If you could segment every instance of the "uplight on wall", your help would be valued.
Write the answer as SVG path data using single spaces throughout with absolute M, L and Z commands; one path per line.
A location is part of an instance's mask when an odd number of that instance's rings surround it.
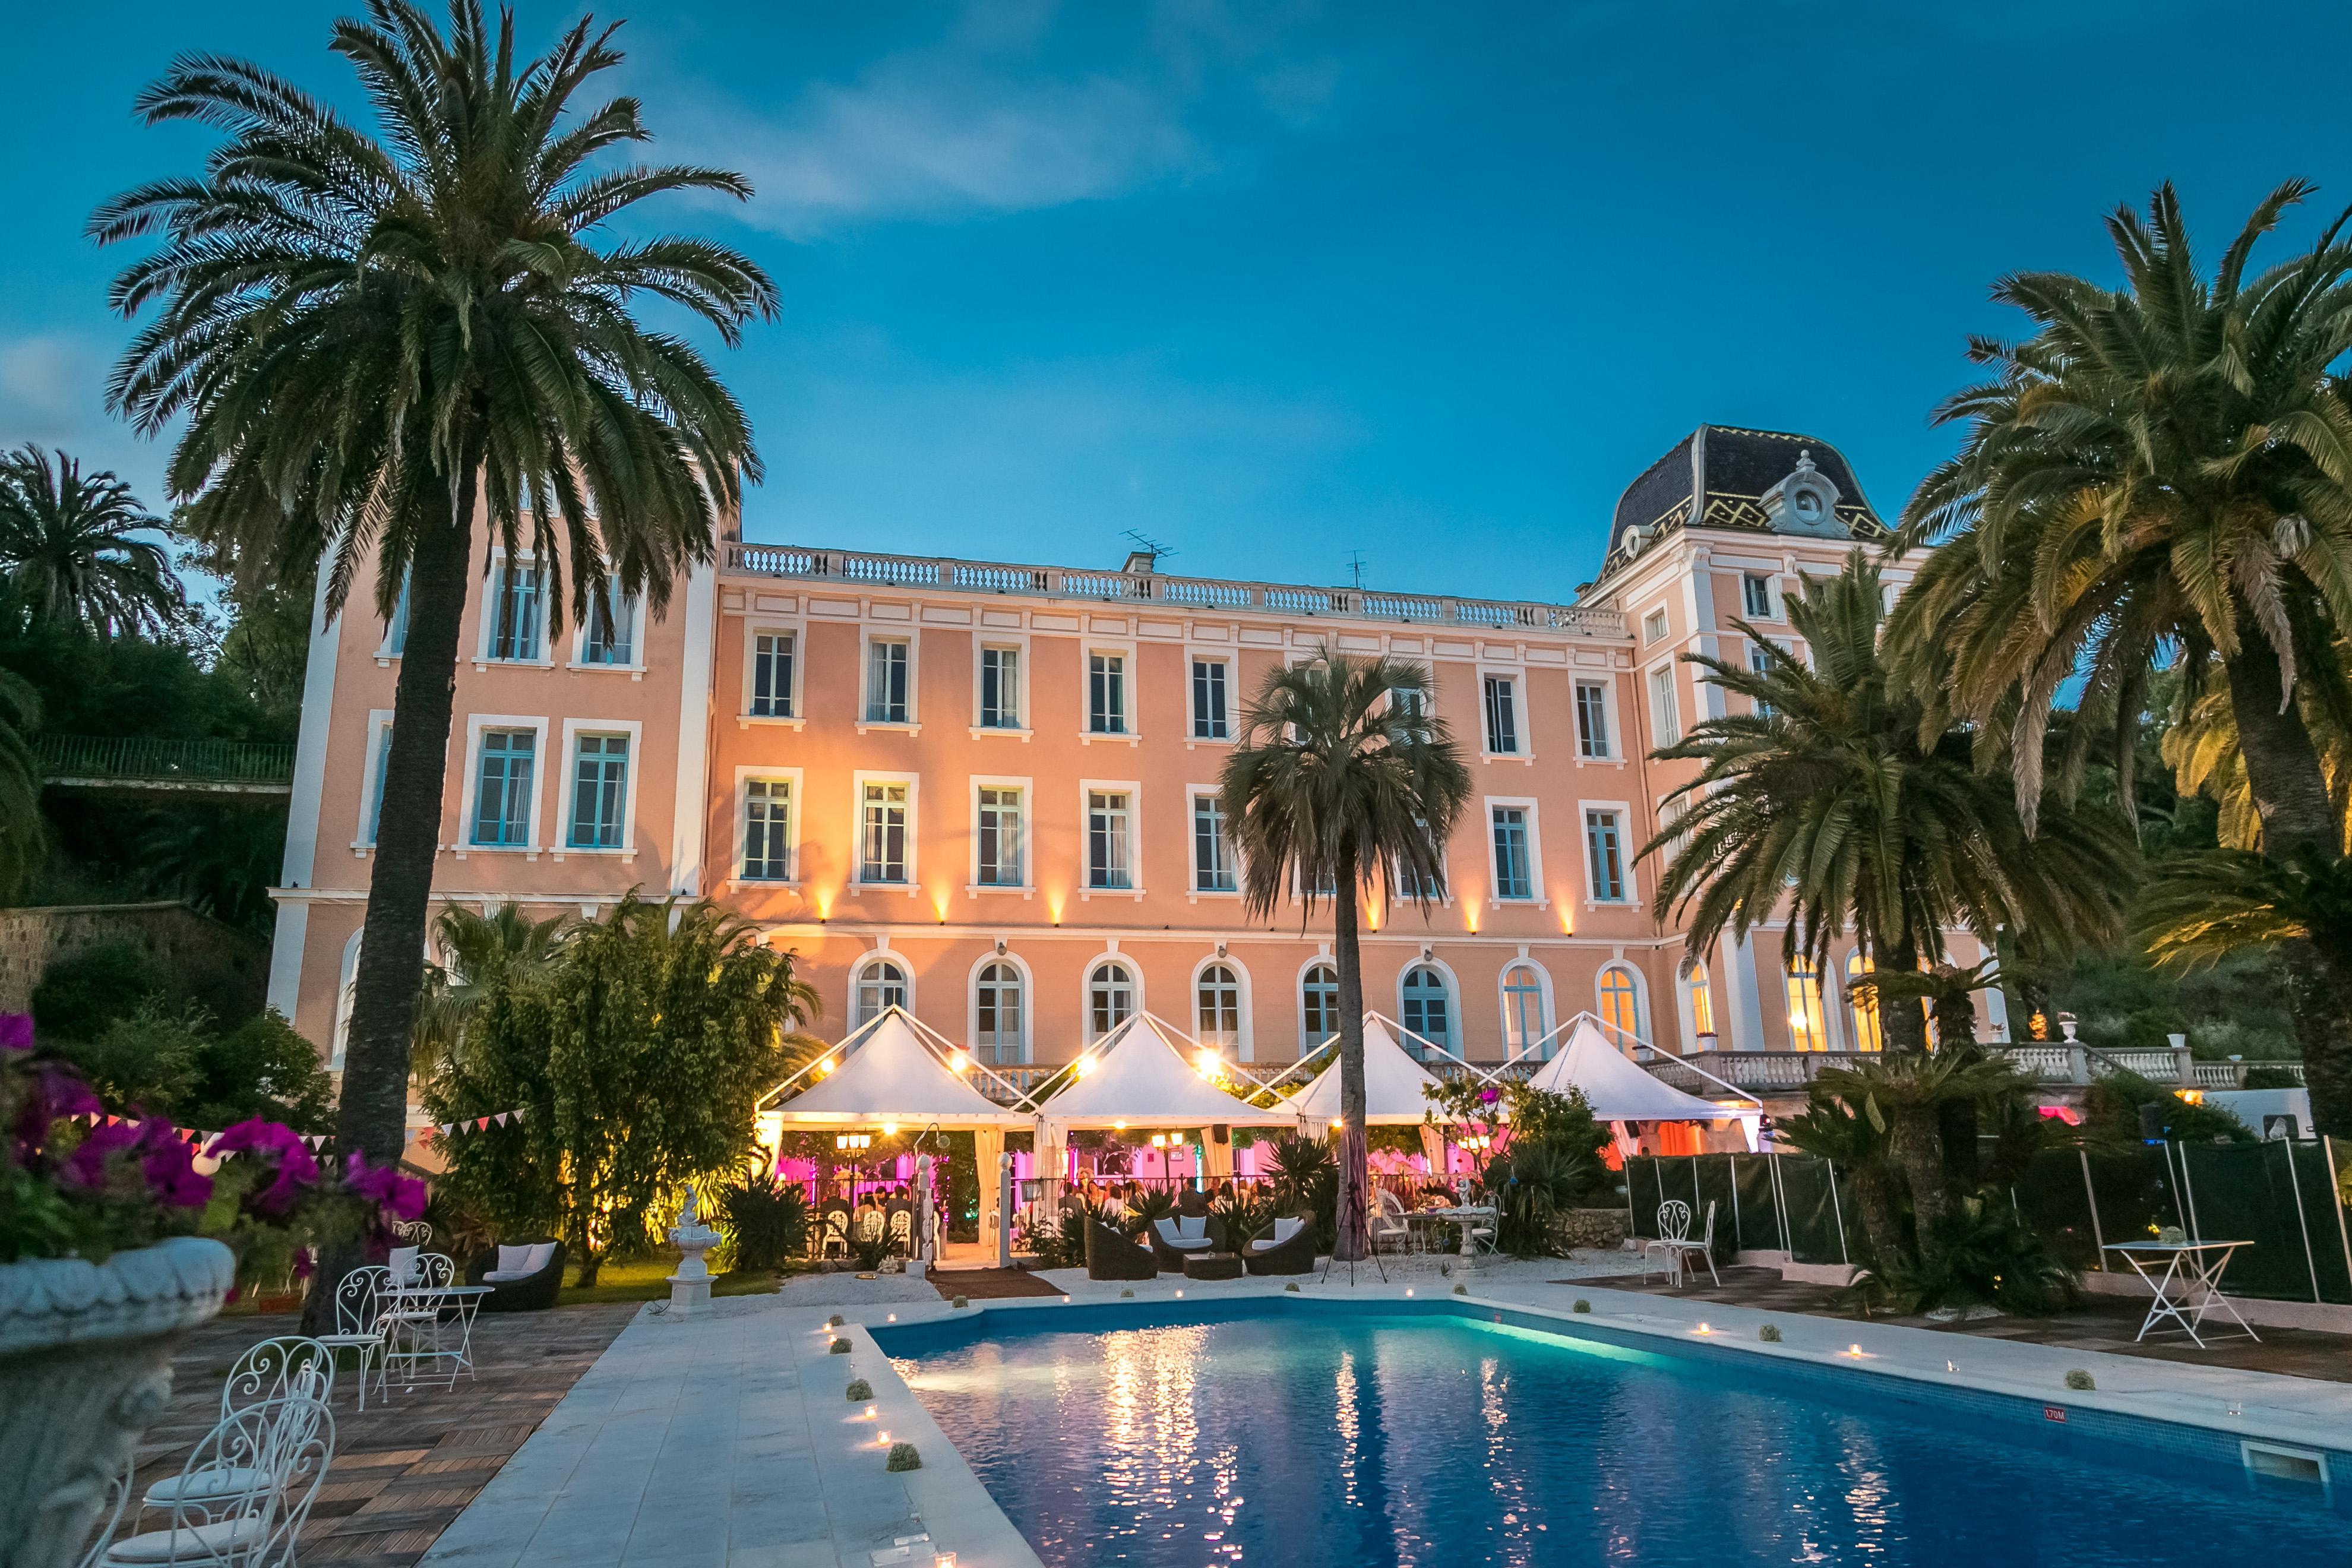
M 951 1071 L 961 1074 L 970 1069 L 973 1063 L 968 1053 L 961 1048 L 951 1051 L 949 1059 L 949 1065 Z

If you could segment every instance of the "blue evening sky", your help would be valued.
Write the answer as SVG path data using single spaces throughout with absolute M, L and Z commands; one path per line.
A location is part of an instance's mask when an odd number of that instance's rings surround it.
M 1766 4 L 1332 5 L 1164 3 L 754 5 L 701 1 L 614 6 L 660 156 L 730 163 L 760 185 L 746 210 L 669 203 L 655 216 L 747 247 L 781 281 L 786 310 L 720 362 L 753 413 L 771 477 L 748 502 L 749 536 L 903 551 L 1115 564 L 1133 528 L 1174 546 L 1171 571 L 1339 583 L 1356 550 L 1374 584 L 1564 598 L 1593 570 L 1613 499 L 1635 472 L 1701 420 L 1803 429 L 1842 447 L 1886 514 L 1952 440 L 1927 415 L 1964 376 L 1962 334 L 2010 329 L 1985 289 L 2006 268 L 2109 269 L 2101 214 L 2174 178 L 2214 254 L 2263 189 L 2298 174 L 2326 187 L 2291 237 L 2352 195 L 2339 61 L 2352 57 L 2352 6 L 2279 4 L 2220 14 L 2174 0 L 1987 0 L 1907 6 Z M 92 1 L 20 12 L 0 60 L 0 110 L 14 153 L 0 179 L 0 443 L 59 442 L 132 476 L 154 502 L 159 457 L 101 410 L 102 370 L 127 331 L 102 303 L 112 265 L 79 235 L 91 205 L 128 184 L 197 166 L 204 134 L 135 127 L 130 99 L 178 50 L 243 53 L 349 103 L 350 72 L 322 47 L 335 5 L 265 0 L 224 5 Z M 528 0 L 521 35 L 543 42 L 572 8 Z

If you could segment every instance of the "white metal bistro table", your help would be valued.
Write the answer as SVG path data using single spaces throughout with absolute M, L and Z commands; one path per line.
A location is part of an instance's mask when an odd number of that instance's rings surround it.
M 2154 1300 L 2135 1342 L 2144 1340 L 2162 1321 L 2171 1320 L 2201 1349 L 2207 1342 L 2198 1331 L 2209 1314 L 2217 1309 L 2237 1323 L 2246 1336 L 2259 1342 L 2259 1337 L 2221 1292 L 2221 1280 L 2235 1250 L 2254 1244 L 2240 1240 L 2181 1242 L 2149 1241 L 2106 1244 L 2105 1250 L 2120 1254 L 2152 1289 Z
M 449 1386 L 453 1386 L 460 1369 L 472 1377 L 475 1368 L 470 1349 L 470 1331 L 481 1300 L 496 1289 L 487 1285 L 455 1285 L 409 1284 L 391 1288 L 386 1320 L 388 1349 L 384 1363 L 387 1393 L 390 1365 L 395 1358 L 404 1363 L 406 1384 L 415 1384 L 416 1364 L 426 1360 L 447 1363 Z M 406 1351 L 392 1351 L 389 1344 L 404 1331 L 412 1333 L 425 1323 L 435 1324 L 429 1348 L 422 1348 L 415 1337 Z M 457 1336 L 456 1346 L 444 1346 L 436 1325 L 440 1312 L 452 1311 Z
M 1451 1205 L 1444 1207 L 1416 1211 L 1407 1217 L 1423 1221 L 1457 1225 L 1460 1229 L 1461 1254 L 1466 1267 L 1475 1268 L 1476 1256 L 1475 1229 L 1480 1224 L 1496 1221 L 1497 1209 L 1492 1205 Z

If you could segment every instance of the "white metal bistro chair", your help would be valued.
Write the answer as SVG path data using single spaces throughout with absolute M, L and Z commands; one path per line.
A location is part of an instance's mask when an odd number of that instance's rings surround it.
M 445 1254 L 417 1253 L 412 1248 L 394 1248 L 391 1266 L 393 1282 L 383 1317 L 385 1344 L 383 1361 L 387 1385 L 393 1370 L 399 1370 L 404 1388 L 428 1382 L 453 1388 L 460 1370 L 470 1373 L 470 1330 L 473 1299 L 453 1293 L 458 1279 L 455 1260 Z
M 221 1417 L 225 1422 L 242 1410 L 302 1397 L 326 1403 L 331 1400 L 334 1371 L 332 1351 L 318 1341 L 300 1337 L 280 1337 L 261 1342 L 247 1350 L 234 1365 L 222 1391 Z M 260 1479 L 268 1456 L 243 1444 L 259 1430 L 247 1424 L 228 1440 L 217 1468 L 164 1478 L 152 1484 L 141 1499 L 140 1517 L 155 1509 L 203 1515 L 207 1521 L 225 1500 L 234 1500 Z
M 1714 1283 L 1720 1284 L 1712 1258 L 1712 1237 L 1717 1205 L 1711 1200 L 1707 1205 L 1702 1235 L 1695 1239 L 1690 1234 L 1692 1212 L 1689 1205 L 1676 1198 L 1661 1204 L 1657 1212 L 1659 1237 L 1645 1239 L 1643 1246 L 1644 1277 L 1650 1272 L 1649 1261 L 1654 1255 L 1662 1258 L 1668 1283 L 1679 1288 L 1685 1281 L 1687 1259 L 1694 1255 L 1705 1260 Z
M 385 1266 L 369 1265 L 352 1269 L 338 1286 L 334 1303 L 336 1332 L 318 1337 L 314 1342 L 331 1350 L 356 1350 L 361 1363 L 356 1385 L 357 1408 L 363 1413 L 371 1368 L 376 1370 L 381 1383 L 382 1363 L 387 1348 L 385 1314 L 390 1300 L 391 1272 Z
M 178 1478 L 181 1500 L 173 1503 L 167 1527 L 106 1542 L 94 1557 L 99 1568 L 292 1568 L 296 1542 L 332 1457 L 335 1438 L 331 1412 L 313 1390 L 306 1389 L 239 1409 L 223 1419 L 190 1455 Z M 205 1477 L 234 1479 L 207 1485 Z
M 1376 1188 L 1372 1205 L 1367 1218 L 1370 1242 L 1376 1253 L 1385 1246 L 1390 1251 L 1402 1251 L 1412 1244 L 1414 1237 L 1401 1200 L 1387 1188 Z

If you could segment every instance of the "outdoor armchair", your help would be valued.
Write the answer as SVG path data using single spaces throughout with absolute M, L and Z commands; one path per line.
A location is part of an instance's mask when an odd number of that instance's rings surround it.
M 1097 1218 L 1088 1217 L 1085 1222 L 1087 1270 L 1089 1279 L 1103 1280 L 1148 1280 L 1155 1278 L 1158 1271 L 1153 1252 L 1131 1241 Z
M 1316 1256 L 1316 1231 L 1311 1219 L 1287 1216 L 1277 1218 L 1268 1235 L 1253 1240 L 1243 1252 L 1244 1268 L 1254 1276 L 1305 1275 L 1313 1271 Z
M 1182 1273 L 1185 1258 L 1220 1249 L 1220 1226 L 1206 1214 L 1164 1216 L 1153 1222 L 1146 1231 L 1150 1251 L 1160 1271 Z
M 492 1286 L 492 1293 L 480 1300 L 480 1312 L 533 1311 L 550 1309 L 556 1304 L 566 1264 L 566 1248 L 559 1239 L 530 1243 L 502 1244 L 478 1254 L 467 1266 L 466 1283 Z

